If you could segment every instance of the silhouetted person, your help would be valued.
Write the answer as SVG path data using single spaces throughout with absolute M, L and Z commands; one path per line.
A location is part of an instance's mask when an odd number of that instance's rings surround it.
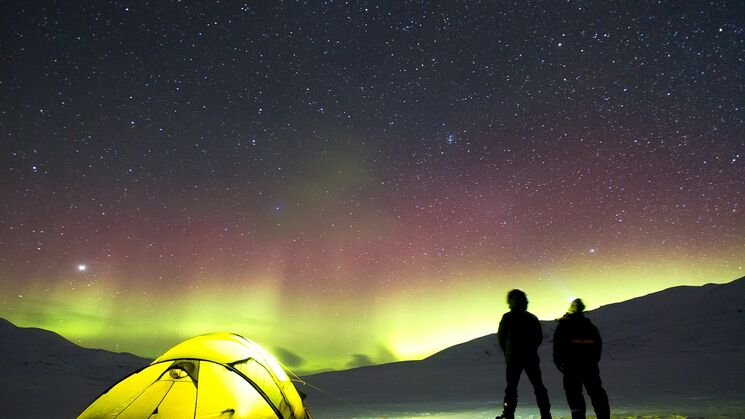
M 507 301 L 511 311 L 504 314 L 500 322 L 498 332 L 498 342 L 505 356 L 506 366 L 506 383 L 503 414 L 496 418 L 513 419 L 516 408 L 518 395 L 518 385 L 523 369 L 534 388 L 535 395 L 542 419 L 547 419 L 551 418 L 549 397 L 542 381 L 537 350 L 543 339 L 542 329 L 537 317 L 527 311 L 528 301 L 526 294 L 522 291 L 516 289 L 508 292 Z
M 608 398 L 600 380 L 598 364 L 601 358 L 602 342 L 598 329 L 584 315 L 584 305 L 581 299 L 575 299 L 571 304 L 569 310 L 558 322 L 554 337 L 553 356 L 555 365 L 563 374 L 563 383 L 567 399 L 573 419 L 585 419 L 586 406 L 582 390 L 583 384 L 586 389 L 598 419 L 610 419 L 610 412 Z

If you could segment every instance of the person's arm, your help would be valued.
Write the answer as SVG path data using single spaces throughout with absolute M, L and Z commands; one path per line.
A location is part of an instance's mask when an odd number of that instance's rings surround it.
M 593 324 L 594 342 L 595 347 L 594 349 L 594 353 L 596 358 L 595 361 L 598 362 L 600 361 L 602 352 L 602 339 L 597 328 Z
M 506 338 L 507 330 L 508 326 L 507 325 L 506 315 L 503 315 L 500 321 L 497 335 L 498 343 L 502 351 L 505 352 L 506 348 L 506 342 L 507 336 Z
M 537 317 L 534 317 L 535 323 L 535 331 L 536 335 L 535 336 L 536 348 L 540 346 L 543 340 L 542 327 Z
M 563 371 L 564 359 L 564 336 L 563 329 L 561 323 L 559 323 L 555 330 L 553 342 L 553 361 L 559 371 Z

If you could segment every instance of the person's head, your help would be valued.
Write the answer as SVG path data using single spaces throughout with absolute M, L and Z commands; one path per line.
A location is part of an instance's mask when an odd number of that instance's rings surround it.
M 581 314 L 584 312 L 585 306 L 583 302 L 580 298 L 577 298 L 572 301 L 568 311 L 569 314 Z
M 507 302 L 509 306 L 510 310 L 524 311 L 527 310 L 528 304 L 528 300 L 526 294 L 522 291 L 518 289 L 512 289 L 507 295 Z

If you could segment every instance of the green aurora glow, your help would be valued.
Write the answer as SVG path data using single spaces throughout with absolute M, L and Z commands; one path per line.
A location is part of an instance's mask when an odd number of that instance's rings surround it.
M 532 311 L 544 320 L 561 316 L 572 297 L 582 297 L 589 309 L 678 285 L 729 281 L 744 276 L 745 252 L 745 50 L 743 2 L 567 2 L 255 2 L 42 2 L 8 2 L 3 18 L 0 133 L 0 316 L 20 325 L 50 329 L 81 345 L 154 357 L 186 338 L 206 332 L 234 332 L 260 343 L 298 373 L 424 357 L 445 348 L 495 331 L 510 288 L 526 290 Z
M 117 278 L 90 278 L 91 273 L 68 272 L 61 283 L 72 284 L 50 289 L 42 281 L 5 291 L 3 308 L 9 320 L 21 326 L 39 327 L 55 331 L 83 346 L 130 352 L 147 357 L 155 357 L 179 341 L 199 334 L 216 331 L 228 331 L 245 335 L 282 355 L 288 353 L 297 355 L 291 366 L 303 372 L 355 366 L 355 353 L 375 363 L 406 359 L 419 359 L 452 345 L 493 332 L 501 314 L 505 309 L 504 294 L 513 287 L 524 289 L 529 295 L 531 310 L 543 319 L 556 318 L 564 312 L 571 297 L 580 296 L 592 307 L 620 301 L 680 284 L 698 285 L 709 282 L 726 282 L 743 274 L 742 259 L 735 255 L 699 260 L 651 257 L 632 261 L 610 261 L 597 255 L 588 256 L 568 264 L 507 272 L 483 272 L 459 275 L 455 278 L 414 278 L 408 287 L 394 290 L 360 294 L 339 292 L 337 296 L 319 295 L 311 289 L 284 291 L 274 285 L 283 282 L 269 278 L 244 280 L 240 287 L 222 286 L 220 279 L 187 292 L 175 290 L 155 292 L 145 287 L 125 292 L 117 289 Z M 432 281 L 442 282 L 436 289 L 430 285 Z M 47 299 L 37 299 L 33 295 L 50 295 Z

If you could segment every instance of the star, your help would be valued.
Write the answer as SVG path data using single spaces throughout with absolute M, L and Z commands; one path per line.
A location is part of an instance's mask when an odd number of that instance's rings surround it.
M 745 16 L 726 2 L 644 5 L 644 20 L 627 4 L 611 4 L 602 26 L 592 7 L 557 1 L 550 15 L 534 2 L 475 2 L 422 8 L 418 2 L 363 2 L 360 7 L 323 5 L 290 13 L 278 2 L 216 2 L 205 10 L 149 1 L 127 8 L 119 2 L 97 2 L 95 8 L 81 8 L 72 2 L 20 8 L 3 20 L 14 53 L 3 57 L 11 71 L 1 81 L 11 96 L 31 99 L 0 101 L 0 114 L 14 116 L 3 135 L 0 217 L 0 308 L 17 319 L 64 320 L 55 331 L 113 345 L 126 335 L 122 348 L 159 356 L 149 332 L 173 333 L 164 305 L 152 303 L 161 296 L 179 307 L 189 326 L 223 328 L 223 300 L 204 299 L 205 292 L 245 301 L 240 313 L 272 325 L 297 319 L 315 340 L 337 339 L 345 345 L 307 356 L 319 369 L 344 367 L 347 356 L 383 346 L 408 354 L 406 336 L 461 336 L 476 313 L 485 320 L 508 287 L 526 287 L 537 315 L 551 318 L 567 309 L 554 286 L 601 306 L 678 283 L 719 282 L 741 277 L 745 164 L 739 135 L 744 124 L 742 38 Z M 49 288 L 51 301 L 78 301 L 81 287 L 88 291 L 80 309 L 113 316 L 103 329 L 90 318 L 62 312 L 58 304 L 44 304 L 42 316 L 27 298 Z M 284 336 L 277 328 L 256 328 L 249 337 L 279 345 L 306 347 L 304 339 Z M 129 310 L 130 321 L 147 326 L 132 334 L 112 315 Z M 452 313 L 449 323 L 423 309 L 422 299 L 440 300 L 433 313 Z M 60 59 L 59 46 L 69 37 L 72 59 Z M 560 273 L 548 286 L 531 271 Z M 532 20 L 530 37 L 514 30 L 528 17 Z M 283 301 L 306 301 L 274 310 Z M 76 16 L 60 25 L 56 16 Z M 362 326 L 347 331 L 348 319 Z

